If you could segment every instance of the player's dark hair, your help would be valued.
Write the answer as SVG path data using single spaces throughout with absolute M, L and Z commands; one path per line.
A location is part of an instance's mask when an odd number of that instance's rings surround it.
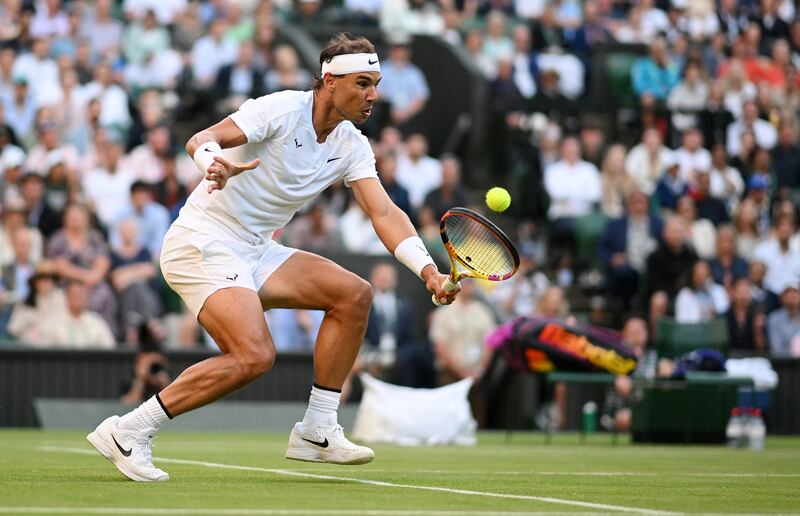
M 335 35 L 327 44 L 320 54 L 319 62 L 321 67 L 324 62 L 330 62 L 332 58 L 339 55 L 369 53 L 375 53 L 374 46 L 367 38 L 353 35 L 348 32 L 342 32 Z M 317 90 L 321 88 L 323 84 L 321 72 L 317 72 L 314 77 L 313 89 Z

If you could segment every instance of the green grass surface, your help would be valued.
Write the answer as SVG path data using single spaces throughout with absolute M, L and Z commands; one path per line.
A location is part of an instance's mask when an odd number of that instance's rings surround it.
M 552 445 L 545 446 L 541 435 L 517 433 L 508 444 L 502 434 L 481 434 L 479 445 L 472 448 L 450 447 L 416 448 L 376 446 L 377 460 L 366 466 L 344 467 L 294 462 L 283 459 L 287 435 L 162 432 L 155 445 L 156 463 L 171 474 L 171 482 L 154 484 L 128 482 L 99 454 L 92 454 L 82 432 L 0 431 L 0 513 L 20 513 L 23 506 L 28 512 L 74 514 L 298 514 L 333 511 L 339 514 L 476 513 L 498 512 L 611 513 L 628 509 L 641 513 L 652 511 L 704 513 L 800 513 L 800 438 L 771 438 L 763 453 L 706 446 L 689 447 L 628 445 L 610 446 L 608 435 L 596 435 L 585 445 L 579 445 L 576 435 L 558 435 Z M 599 506 L 578 506 L 570 502 L 604 504 Z M 516 498 L 490 496 L 486 493 L 520 496 Z M 227 469 L 220 464 L 255 468 Z M 175 459 L 214 464 L 177 463 Z M 419 487 L 445 488 L 436 492 Z M 379 483 L 360 483 L 355 480 L 375 481 Z

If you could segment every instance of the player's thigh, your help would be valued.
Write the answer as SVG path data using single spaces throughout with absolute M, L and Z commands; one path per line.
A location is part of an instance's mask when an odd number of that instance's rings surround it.
M 259 290 L 259 296 L 264 309 L 275 308 L 299 308 L 304 309 L 331 310 L 346 300 L 351 300 L 353 304 L 368 303 L 372 291 L 368 283 L 353 273 L 346 270 L 332 261 L 317 255 L 302 251 L 296 251 L 268 277 Z
M 208 297 L 198 315 L 198 321 L 206 329 L 217 344 L 222 352 L 237 355 L 274 355 L 274 345 L 265 320 L 258 294 L 252 289 L 240 287 L 231 287 L 218 290 Z

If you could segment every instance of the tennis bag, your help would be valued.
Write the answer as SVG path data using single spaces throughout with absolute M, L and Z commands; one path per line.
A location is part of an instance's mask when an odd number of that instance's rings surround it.
M 519 318 L 501 327 L 489 338 L 489 344 L 497 347 L 511 366 L 517 370 L 538 372 L 563 371 L 605 372 L 623 375 L 631 372 L 636 368 L 637 360 L 631 348 L 623 343 L 618 333 L 592 325 L 572 326 L 556 320 L 546 321 L 528 318 Z

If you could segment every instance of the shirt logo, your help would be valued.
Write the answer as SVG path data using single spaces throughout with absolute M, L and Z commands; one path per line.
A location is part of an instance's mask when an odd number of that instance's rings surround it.
M 229 275 L 225 278 L 231 281 L 236 281 L 238 277 L 238 273 L 230 275 Z
M 327 160 L 328 163 L 342 158 L 343 157 L 333 157 L 335 158 L 331 158 Z
M 294 140 L 296 147 L 297 148 L 299 148 L 303 146 L 302 142 L 298 142 L 300 141 L 296 138 Z

